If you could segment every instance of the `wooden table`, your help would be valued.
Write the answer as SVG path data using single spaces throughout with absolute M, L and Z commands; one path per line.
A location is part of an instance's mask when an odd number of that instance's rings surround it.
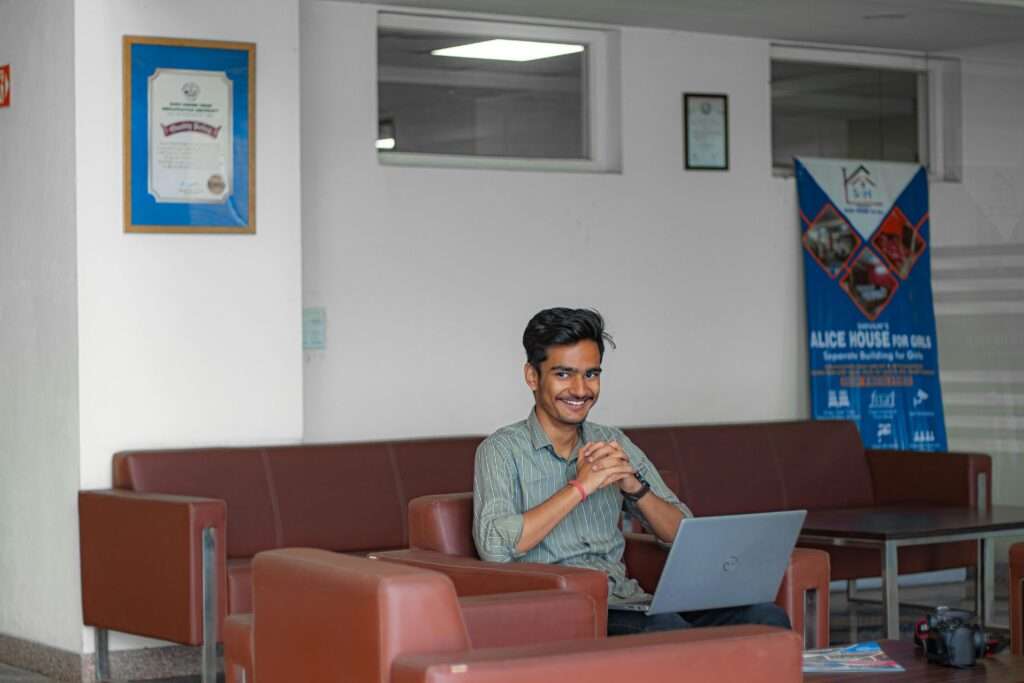
M 892 683 L 965 683 L 969 681 L 992 683 L 1018 683 L 1024 680 L 1024 657 L 1013 657 L 1006 652 L 979 660 L 976 666 L 968 669 L 956 669 L 932 664 L 908 641 L 885 640 L 878 642 L 884 652 L 906 669 L 905 672 L 871 673 L 839 673 L 805 674 L 803 679 L 817 683 L 831 682 L 836 683 L 881 683 L 885 681 Z
M 976 578 L 976 608 L 981 624 L 991 624 L 994 577 L 994 538 L 1024 535 L 1024 507 L 1004 506 L 991 506 L 985 509 L 947 506 L 901 505 L 888 507 L 855 508 L 809 511 L 798 542 L 840 546 L 879 548 L 882 553 L 882 601 L 885 618 L 885 636 L 892 640 L 899 640 L 898 547 L 962 541 L 979 541 Z

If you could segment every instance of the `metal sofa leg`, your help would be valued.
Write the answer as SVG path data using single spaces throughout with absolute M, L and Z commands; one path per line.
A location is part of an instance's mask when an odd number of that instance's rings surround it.
M 804 592 L 804 603 L 803 607 L 804 619 L 803 638 L 804 636 L 804 649 L 809 649 L 817 647 L 818 632 L 818 623 L 817 614 L 818 600 L 817 589 L 811 588 Z
M 218 612 L 216 558 L 216 532 L 214 528 L 210 527 L 203 530 L 202 545 L 203 626 L 203 635 L 201 677 L 201 683 L 217 683 L 217 624 Z
M 95 680 L 101 682 L 110 680 L 110 668 L 108 630 L 104 628 L 95 627 Z

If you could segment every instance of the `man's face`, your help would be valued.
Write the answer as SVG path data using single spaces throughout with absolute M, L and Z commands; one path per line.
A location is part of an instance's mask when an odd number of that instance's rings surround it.
M 554 346 L 547 348 L 547 358 L 541 365 L 539 374 L 528 362 L 525 367 L 526 382 L 534 393 L 538 418 L 544 428 L 581 424 L 597 400 L 600 391 L 601 355 L 597 344 L 591 340 L 584 340 L 571 345 Z

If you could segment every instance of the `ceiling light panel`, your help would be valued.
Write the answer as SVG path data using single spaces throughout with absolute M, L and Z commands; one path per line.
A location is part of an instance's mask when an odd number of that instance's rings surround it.
M 431 54 L 437 56 L 482 59 L 521 62 L 530 61 L 581 52 L 585 49 L 583 45 L 501 39 L 494 39 L 485 41 L 433 50 Z

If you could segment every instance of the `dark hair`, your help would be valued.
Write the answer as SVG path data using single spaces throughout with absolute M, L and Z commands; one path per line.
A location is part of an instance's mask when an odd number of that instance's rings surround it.
M 529 363 L 539 372 L 540 366 L 547 358 L 547 351 L 550 346 L 571 345 L 583 340 L 593 340 L 596 344 L 603 359 L 605 340 L 615 349 L 615 344 L 611 336 L 604 328 L 604 319 L 598 311 L 591 309 L 573 309 L 560 307 L 542 310 L 531 318 L 523 333 L 523 343 Z

